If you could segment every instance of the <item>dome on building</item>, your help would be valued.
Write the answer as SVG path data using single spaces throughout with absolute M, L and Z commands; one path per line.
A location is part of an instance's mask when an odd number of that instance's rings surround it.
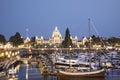
M 63 39 L 61 34 L 57 26 L 54 28 L 52 35 L 50 35 L 52 36 L 47 39 L 44 39 L 42 35 L 40 38 L 36 36 L 36 43 L 39 44 L 44 44 L 55 45 L 57 47 L 61 46 L 60 45 L 64 39 Z M 74 37 L 70 36 L 71 39 L 73 44 L 76 45 L 78 44 L 78 40 L 77 36 Z
M 59 31 L 57 26 L 56 26 L 53 32 L 52 36 L 51 40 L 52 39 L 53 44 L 59 43 L 58 44 L 62 42 L 62 37 L 60 31 Z
M 53 38 L 62 38 L 61 33 L 59 31 L 57 26 L 56 26 L 53 32 L 52 37 Z

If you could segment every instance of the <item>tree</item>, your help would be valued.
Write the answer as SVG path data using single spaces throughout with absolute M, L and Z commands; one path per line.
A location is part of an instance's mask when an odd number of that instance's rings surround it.
M 30 41 L 32 46 L 34 46 L 36 44 L 36 40 L 35 36 L 33 37 L 32 37 Z
M 5 44 L 6 40 L 4 36 L 5 35 L 0 34 L 0 43 L 1 43 Z
M 115 46 L 115 44 L 120 44 L 120 38 L 112 37 L 107 40 L 111 45 Z
M 92 44 L 101 44 L 102 43 L 100 39 L 102 39 L 100 37 L 96 37 L 94 34 L 92 37 Z
M 35 42 L 35 38 L 36 40 L 35 36 L 33 37 L 32 37 L 30 41 L 33 42 Z
M 72 41 L 70 37 L 70 33 L 68 28 L 66 29 L 65 38 L 62 43 L 62 47 L 67 48 L 69 48 L 71 46 L 72 48 L 73 43 L 72 45 Z
M 15 35 L 10 37 L 9 41 L 14 45 L 12 46 L 17 46 L 23 44 L 24 42 L 22 38 L 21 37 L 20 33 L 18 32 L 17 31 Z

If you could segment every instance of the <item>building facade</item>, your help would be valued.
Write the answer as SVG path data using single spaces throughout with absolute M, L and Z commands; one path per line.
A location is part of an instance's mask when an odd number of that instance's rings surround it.
M 58 46 L 61 44 L 64 39 L 61 34 L 57 26 L 56 25 L 55 29 L 54 29 L 52 34 L 50 38 L 48 39 L 44 39 L 44 37 L 43 36 L 39 37 L 36 36 L 36 43 L 39 44 L 46 44 Z M 72 42 L 74 45 L 78 45 L 78 40 L 77 36 L 74 37 L 74 39 L 71 35 Z

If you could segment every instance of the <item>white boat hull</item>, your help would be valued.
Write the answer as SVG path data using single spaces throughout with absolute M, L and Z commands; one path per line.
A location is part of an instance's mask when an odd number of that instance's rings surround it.
M 72 76 L 105 76 L 105 70 L 103 69 L 100 70 L 88 72 L 69 72 L 63 71 L 59 71 L 59 75 L 63 75 Z

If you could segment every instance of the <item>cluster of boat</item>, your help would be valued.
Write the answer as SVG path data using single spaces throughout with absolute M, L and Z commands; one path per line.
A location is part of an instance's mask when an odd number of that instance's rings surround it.
M 52 54 L 51 57 L 52 55 L 52 60 L 57 70 L 58 70 L 58 74 L 60 75 L 81 76 L 105 76 L 106 74 L 106 69 L 115 68 L 120 69 L 120 54 L 119 56 L 117 52 L 101 53 L 97 53 L 93 52 L 89 53 L 88 52 L 84 53 L 82 52 L 78 52 L 80 53 L 60 53 Z

